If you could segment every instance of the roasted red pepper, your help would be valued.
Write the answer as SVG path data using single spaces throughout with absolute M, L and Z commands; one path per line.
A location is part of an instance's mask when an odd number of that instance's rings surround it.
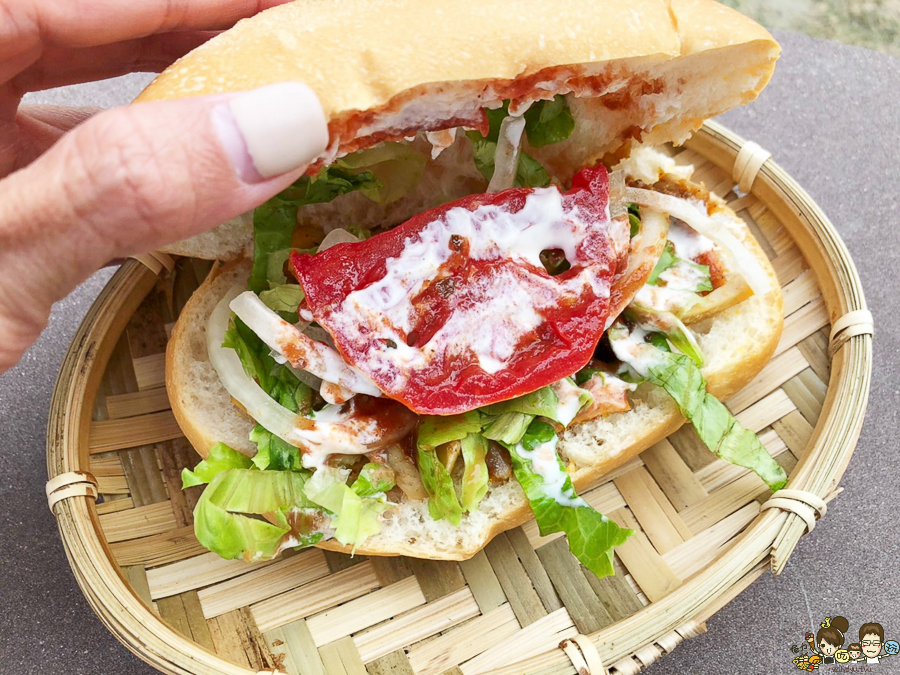
M 337 245 L 317 255 L 294 253 L 290 263 L 306 294 L 306 302 L 316 321 L 330 333 L 344 358 L 370 377 L 386 395 L 423 414 L 453 414 L 523 395 L 576 372 L 588 362 L 603 331 L 608 309 L 609 285 L 617 264 L 609 238 L 608 177 L 604 167 L 584 169 L 575 176 L 572 190 L 563 194 L 556 188 L 515 188 L 495 194 L 474 195 L 419 214 L 400 226 L 362 242 Z M 541 265 L 540 253 L 547 250 L 563 250 L 571 268 L 553 277 Z

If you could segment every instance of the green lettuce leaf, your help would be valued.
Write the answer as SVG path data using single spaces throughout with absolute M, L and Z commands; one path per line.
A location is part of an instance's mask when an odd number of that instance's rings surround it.
M 549 185 L 551 181 L 548 173 L 541 163 L 526 152 L 520 152 L 517 167 L 516 178 L 514 184 L 515 187 L 545 187 Z M 491 169 L 491 177 L 493 174 L 493 163 Z
M 576 384 L 580 385 L 585 383 L 592 378 L 595 374 L 604 372 L 603 370 L 589 365 L 584 367 L 576 373 L 574 377 Z
M 659 276 L 664 272 L 670 270 L 683 278 L 696 277 L 697 283 L 691 288 L 679 288 L 685 292 L 700 293 L 706 291 L 713 291 L 711 280 L 709 266 L 678 258 L 674 253 L 674 249 L 671 242 L 667 242 L 666 247 L 655 268 L 648 278 L 647 283 L 653 285 L 659 285 Z
M 566 140 L 571 134 L 575 126 L 575 122 L 572 116 L 564 95 L 556 95 L 552 100 L 534 102 L 524 114 L 526 122 L 525 131 L 529 144 L 534 147 L 540 147 Z
M 271 355 L 269 347 L 248 327 L 237 317 L 233 317 L 224 336 L 223 347 L 234 349 L 237 353 L 246 374 L 257 381 L 262 389 L 282 406 L 300 414 L 308 414 L 312 407 L 313 393 L 311 388 L 301 382 L 287 365 L 277 363 Z
M 418 467 L 424 488 L 429 495 L 428 506 L 431 517 L 436 520 L 447 519 L 453 524 L 458 526 L 461 521 L 462 508 L 459 502 L 450 473 L 437 457 L 436 449 L 420 445 L 417 449 Z
M 222 346 L 236 351 L 245 373 L 250 377 L 256 380 L 264 390 L 269 382 L 269 364 L 264 362 L 263 341 L 237 317 L 232 317 L 225 333 Z
M 258 293 L 268 289 L 272 283 L 284 283 L 285 279 L 280 267 L 270 265 L 270 255 L 290 250 L 293 233 L 296 225 L 298 207 L 308 204 L 328 202 L 343 194 L 362 189 L 376 189 L 382 187 L 372 173 L 355 171 L 338 166 L 323 167 L 315 176 L 303 176 L 291 186 L 255 209 L 253 216 L 253 257 L 251 273 L 248 282 L 248 289 Z
M 702 352 L 692 331 L 674 314 L 670 312 L 658 310 L 632 302 L 625 310 L 625 317 L 645 330 L 654 331 L 662 334 L 666 340 L 691 359 L 698 366 L 702 366 L 704 362 Z M 655 339 L 653 344 L 662 347 Z M 666 346 L 665 351 L 669 351 Z
M 614 575 L 613 548 L 624 543 L 632 531 L 621 527 L 594 509 L 576 493 L 564 466 L 556 451 L 558 438 L 552 426 L 540 421 L 533 421 L 520 444 L 508 447 L 512 459 L 514 472 L 529 501 L 542 537 L 558 531 L 566 534 L 570 550 L 582 564 L 599 577 Z M 551 452 L 553 459 L 549 461 L 544 456 Z
M 471 411 L 466 413 L 452 416 L 425 416 L 417 432 L 417 455 L 419 472 L 426 491 L 429 495 L 428 504 L 430 516 L 436 520 L 446 519 L 456 526 L 461 522 L 462 509 L 450 473 L 437 456 L 436 448 L 448 442 L 465 439 L 469 434 L 480 433 L 483 424 L 481 414 L 477 411 Z
M 662 254 L 646 282 L 652 285 L 656 285 L 660 274 L 671 267 L 676 261 L 673 244 L 667 241 Z
M 590 393 L 580 388 L 569 377 L 520 397 L 499 403 L 486 406 L 480 409 L 484 416 L 490 420 L 483 434 L 487 438 L 508 443 L 517 443 L 534 418 L 539 416 L 548 418 L 565 426 L 569 424 L 581 408 L 592 400 Z M 561 397 L 558 392 L 565 395 Z
M 640 209 L 636 204 L 630 203 L 628 205 L 628 212 L 630 228 L 630 237 L 633 238 L 640 232 L 641 228 Z
M 555 414 L 549 417 L 565 427 L 569 426 L 581 410 L 587 405 L 593 402 L 593 397 L 590 392 L 578 386 L 574 378 L 566 377 L 550 386 L 556 395 L 559 402 Z
M 489 481 L 488 469 L 485 459 L 488 449 L 488 441 L 479 434 L 471 433 L 461 440 L 461 448 L 464 464 L 461 501 L 463 509 L 468 512 L 475 510 L 488 491 Z
M 618 358 L 636 370 L 650 382 L 664 389 L 675 402 L 686 419 L 690 421 L 704 445 L 724 461 L 753 470 L 774 491 L 782 488 L 788 480 L 785 471 L 769 454 L 755 434 L 741 426 L 724 405 L 706 391 L 706 383 L 699 368 L 688 356 L 660 350 L 648 343 L 633 341 L 626 326 L 617 323 L 608 332 L 611 345 Z
M 204 547 L 226 559 L 244 558 L 249 561 L 270 559 L 278 552 L 289 536 L 296 538 L 298 546 L 311 545 L 322 539 L 322 533 L 314 530 L 315 517 L 302 517 L 315 506 L 306 498 L 303 490 L 308 474 L 300 472 L 259 471 L 244 469 L 231 469 L 217 474 L 203 492 L 194 510 L 194 528 L 197 539 Z
M 515 444 L 522 438 L 535 416 L 530 414 L 517 412 L 508 412 L 500 415 L 492 420 L 485 428 L 483 432 L 484 437 L 488 439 L 509 444 Z
M 514 412 L 536 416 L 555 417 L 559 401 L 551 387 L 547 386 L 525 395 L 506 401 L 482 407 L 481 411 L 489 415 L 501 415 L 505 413 Z
M 270 289 L 287 283 L 287 277 L 285 273 L 285 266 L 295 248 L 286 248 L 273 251 L 268 254 L 266 269 L 266 279 Z M 300 249 L 307 252 L 315 252 L 315 249 Z
M 516 176 L 514 183 L 515 187 L 545 187 L 550 184 L 550 176 L 540 163 L 525 152 L 520 152 L 518 162 Z M 472 143 L 473 149 L 473 157 L 477 168 L 487 182 L 492 178 L 495 166 L 494 158 L 496 151 L 497 143 L 483 138 L 478 131 L 467 131 L 467 135 Z
M 298 471 L 303 469 L 301 452 L 299 448 L 293 446 L 260 425 L 256 424 L 249 436 L 250 440 L 257 444 L 258 451 L 251 462 L 260 470 Z
M 361 497 L 369 497 L 383 494 L 392 489 L 395 485 L 395 479 L 394 472 L 387 464 L 373 463 L 371 462 L 364 465 L 351 487 L 354 492 Z
M 289 250 L 297 218 L 297 206 L 277 195 L 253 210 L 253 256 L 251 272 L 248 282 L 248 289 L 258 293 L 268 288 L 269 256 L 276 251 Z M 284 276 L 279 269 L 282 284 L 284 281 Z
M 209 483 L 221 472 L 236 468 L 245 469 L 252 467 L 252 460 L 223 443 L 217 443 L 210 450 L 206 459 L 202 461 L 191 471 L 186 468 L 182 470 L 182 477 L 183 489 Z
M 456 440 L 460 440 L 470 433 L 480 433 L 483 424 L 481 414 L 476 410 L 456 415 L 446 416 L 424 416 L 418 431 L 417 444 L 434 448 L 445 443 Z
M 359 171 L 358 167 L 348 168 L 352 156 L 348 156 L 327 167 L 322 167 L 315 176 L 304 175 L 278 196 L 295 207 L 295 222 L 296 220 L 296 208 L 308 204 L 329 202 L 342 195 L 359 190 L 369 190 L 381 187 L 376 177 L 370 171 Z
M 349 470 L 329 467 L 321 467 L 315 471 L 305 485 L 305 494 L 312 502 L 321 506 L 332 514 L 331 526 L 334 530 L 334 538 L 343 545 L 351 545 L 353 553 L 369 537 L 380 532 L 379 515 L 391 505 L 384 499 L 384 492 L 374 493 L 370 496 L 361 496 L 355 488 L 365 491 L 365 486 L 355 484 L 353 488 L 345 483 L 349 475 Z M 376 493 L 381 498 L 374 498 Z
M 571 265 L 565 257 L 565 253 L 560 249 L 546 249 L 540 253 L 539 258 L 542 264 L 550 276 L 555 276 L 571 269 Z
M 258 294 L 263 303 L 271 309 L 281 314 L 286 313 L 292 316 L 293 321 L 296 322 L 298 307 L 305 297 L 305 293 L 299 284 L 290 284 L 289 283 L 273 285 L 269 290 L 264 290 Z
M 699 275 L 699 280 L 695 286 L 690 290 L 697 293 L 714 290 L 711 280 L 709 266 L 682 259 L 678 259 L 673 267 L 676 268 L 682 267 L 689 268 Z

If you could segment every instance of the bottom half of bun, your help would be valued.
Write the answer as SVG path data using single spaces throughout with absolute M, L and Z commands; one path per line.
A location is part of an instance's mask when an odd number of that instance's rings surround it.
M 238 262 L 216 268 L 190 300 L 177 322 L 167 349 L 167 386 L 172 409 L 184 433 L 202 456 L 217 442 L 222 442 L 250 456 L 257 450 L 247 437 L 255 422 L 235 406 L 208 359 L 206 344 L 206 325 L 209 314 L 227 290 L 236 284 L 245 284 L 250 263 Z M 389 509 L 383 516 L 382 530 L 355 551 L 365 555 L 404 555 L 429 559 L 460 560 L 473 556 L 498 534 L 526 522 L 533 516 L 523 492 L 516 480 L 492 488 L 475 511 L 464 515 L 460 526 L 430 518 L 426 501 L 405 501 Z M 774 272 L 759 245 L 747 231 L 744 241 L 747 247 L 768 272 L 774 291 L 764 296 L 754 296 L 695 327 L 706 364 L 703 370 L 710 393 L 723 400 L 747 384 L 766 365 L 779 340 L 783 319 L 782 300 Z M 578 492 L 587 489 L 611 471 L 678 429 L 685 422 L 673 401 L 661 390 L 645 385 L 637 390 L 632 409 L 587 421 L 565 430 L 559 448 Z M 350 553 L 350 548 L 332 540 L 319 543 L 318 547 Z

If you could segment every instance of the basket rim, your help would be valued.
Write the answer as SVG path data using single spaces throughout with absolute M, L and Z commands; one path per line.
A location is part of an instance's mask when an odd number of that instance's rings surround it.
M 672 634 L 679 642 L 764 572 L 767 560 L 776 574 L 780 572 L 808 525 L 798 514 L 775 508 L 764 510 L 729 543 L 720 555 L 667 596 L 588 636 L 597 647 L 603 662 L 611 665 Z M 171 673 L 222 673 L 242 675 L 256 672 L 223 659 L 169 627 L 134 591 L 113 559 L 90 496 L 74 496 L 58 502 L 53 508 L 70 566 L 91 607 L 125 647 L 152 666 Z M 126 261 L 101 292 L 82 321 L 65 356 L 53 390 L 47 434 L 48 478 L 86 469 L 87 434 L 94 397 L 86 395 L 105 371 L 104 344 L 117 341 L 134 311 L 154 285 L 158 277 L 142 263 L 133 259 Z M 827 499 L 833 497 L 858 439 L 868 398 L 872 366 L 872 334 L 864 333 L 844 339 L 834 354 L 826 398 L 807 451 L 790 475 L 788 486 Z M 778 215 L 779 211 L 802 223 L 790 232 L 815 275 L 832 322 L 847 313 L 867 309 L 859 276 L 845 244 L 823 211 L 790 175 L 770 158 L 761 163 L 750 191 Z M 731 175 L 737 155 L 749 142 L 720 124 L 707 120 L 686 144 Z M 570 658 L 558 648 L 497 671 L 518 674 L 528 669 L 566 666 Z M 778 216 L 783 224 L 791 219 Z

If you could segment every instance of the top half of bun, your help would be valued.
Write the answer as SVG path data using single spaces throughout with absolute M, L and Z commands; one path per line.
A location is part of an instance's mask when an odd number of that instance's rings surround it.
M 754 99 L 771 77 L 780 48 L 769 33 L 754 21 L 712 0 L 453 0 L 301 0 L 264 11 L 208 41 L 167 69 L 138 97 L 137 102 L 239 91 L 287 80 L 303 81 L 317 93 L 329 123 L 330 147 L 317 164 L 384 140 L 398 140 L 420 131 L 478 125 L 483 118 L 482 107 L 494 107 L 506 98 L 520 103 L 565 94 L 577 125 L 567 141 L 529 150 L 557 178 L 565 184 L 575 169 L 626 149 L 635 139 L 650 144 L 684 141 L 707 118 Z M 251 238 L 247 220 L 235 220 L 201 236 L 166 248 L 169 252 L 208 258 L 235 258 L 245 251 Z M 381 222 L 399 222 L 413 214 L 395 208 L 391 214 L 376 213 Z M 335 200 L 334 208 L 339 212 L 350 195 Z
M 646 97 L 691 98 L 711 84 L 692 77 L 697 56 L 709 60 L 718 77 L 705 109 L 693 111 L 685 123 L 691 128 L 704 118 L 755 97 L 770 77 L 780 49 L 769 33 L 752 20 L 712 0 L 453 0 L 303 0 L 275 7 L 243 21 L 199 47 L 166 70 L 137 98 L 140 102 L 250 89 L 283 80 L 302 80 L 316 91 L 342 153 L 391 137 L 399 138 L 417 130 L 447 128 L 480 118 L 480 108 L 508 99 L 548 98 L 559 92 L 582 97 L 613 96 L 608 103 L 619 107 L 633 105 L 623 91 Z M 651 115 L 634 123 L 648 131 L 656 122 Z

